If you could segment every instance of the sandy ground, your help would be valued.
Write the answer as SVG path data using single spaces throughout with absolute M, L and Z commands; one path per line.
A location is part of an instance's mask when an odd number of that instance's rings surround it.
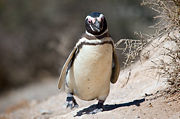
M 140 60 L 139 60 L 130 67 L 123 70 L 121 70 L 118 82 L 111 86 L 111 90 L 109 95 L 105 103 L 104 107 L 104 111 L 96 114 L 89 114 L 93 107 L 97 102 L 96 100 L 92 101 L 83 101 L 77 98 L 77 102 L 80 107 L 72 110 L 65 108 L 66 93 L 59 93 L 57 89 L 57 80 L 59 79 L 44 82 L 34 85 L 32 85 L 22 90 L 17 90 L 4 97 L 0 97 L 0 104 L 5 106 L 1 109 L 4 113 L 1 114 L 0 119 L 70 119 L 74 118 L 89 119 L 137 119 L 180 119 L 180 93 L 173 96 L 166 98 L 163 96 L 156 98 L 159 94 L 158 91 L 167 88 L 166 79 L 160 78 L 158 74 L 158 70 L 154 68 L 157 64 L 160 59 L 166 60 L 167 62 L 170 58 L 160 55 L 166 52 L 165 48 L 169 48 L 176 51 L 176 44 L 172 41 L 164 42 L 165 36 L 160 39 L 155 39 L 148 47 L 143 50 Z M 180 37 L 180 34 L 175 33 L 176 37 Z M 10 107 L 10 103 L 14 103 Z M 8 108 L 5 109 L 4 107 L 7 107 L 8 104 Z M 152 96 L 146 96 L 150 94 Z M 34 98 L 31 96 L 34 95 Z M 41 94 L 43 95 L 41 98 Z
M 24 100 L 24 99 L 20 101 L 16 104 L 6 109 L 5 113 L 1 114 L 0 119 L 70 119 L 74 118 L 91 119 L 111 119 L 109 118 L 116 119 L 139 119 L 137 118 L 146 119 L 179 119 L 180 117 L 180 96 L 176 95 L 171 97 L 166 98 L 162 96 L 157 98 L 158 94 L 153 95 L 150 96 L 140 95 L 135 98 L 130 99 L 131 95 L 138 95 L 138 92 L 132 90 L 132 93 L 127 91 L 119 90 L 116 86 L 112 86 L 110 95 L 105 103 L 104 107 L 105 111 L 95 114 L 88 114 L 93 108 L 94 104 L 98 103 L 97 102 L 96 100 L 92 101 L 83 101 L 77 98 L 76 98 L 79 105 L 79 108 L 73 109 L 75 110 L 66 109 L 64 103 L 65 105 L 65 102 L 66 94 L 64 93 L 57 94 L 48 98 L 41 100 Z

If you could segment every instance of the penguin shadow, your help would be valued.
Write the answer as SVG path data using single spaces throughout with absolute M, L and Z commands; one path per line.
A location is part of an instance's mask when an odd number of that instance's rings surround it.
M 124 103 L 118 104 L 109 104 L 111 105 L 108 104 L 104 105 L 103 108 L 103 112 L 108 111 L 110 111 L 121 107 L 132 106 L 133 105 L 140 106 L 141 103 L 145 101 L 145 98 L 140 99 L 136 100 L 135 100 L 131 102 Z M 73 117 L 80 116 L 87 114 L 93 114 L 91 112 L 96 109 L 96 104 L 94 104 L 77 112 L 77 114 Z

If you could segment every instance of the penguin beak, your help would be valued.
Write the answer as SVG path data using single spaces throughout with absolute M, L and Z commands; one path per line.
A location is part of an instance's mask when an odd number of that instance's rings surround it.
M 100 27 L 100 22 L 96 19 L 94 23 L 91 24 L 92 28 L 92 30 L 94 30 L 96 32 L 100 32 L 101 28 Z

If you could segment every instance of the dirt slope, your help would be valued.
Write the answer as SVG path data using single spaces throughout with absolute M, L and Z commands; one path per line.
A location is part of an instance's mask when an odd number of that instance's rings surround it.
M 151 96 L 146 98 L 145 95 L 150 95 L 156 93 L 157 91 L 165 89 L 168 85 L 166 83 L 166 78 L 160 78 L 158 74 L 158 70 L 152 67 L 158 64 L 161 59 L 167 61 L 172 59 L 162 55 L 166 51 L 165 47 L 173 50 L 177 50 L 176 44 L 172 41 L 166 41 L 167 34 L 161 38 L 156 39 L 143 50 L 141 57 L 136 63 L 131 66 L 120 72 L 119 80 L 115 85 L 111 85 L 111 90 L 109 95 L 105 103 L 105 111 L 94 115 L 88 113 L 97 102 L 96 100 L 87 102 L 80 100 L 76 98 L 79 105 L 79 108 L 73 110 L 69 110 L 65 109 L 64 103 L 65 103 L 66 94 L 62 93 L 49 97 L 49 98 L 39 102 L 37 101 L 32 101 L 25 103 L 25 106 L 15 111 L 7 113 L 2 114 L 0 119 L 50 119 L 70 119 L 74 118 L 91 119 L 91 118 L 96 119 L 103 119 L 101 118 L 108 119 L 112 118 L 115 119 L 134 119 L 138 118 L 147 119 L 176 119 L 180 118 L 180 94 L 173 97 L 167 98 L 161 97 L 150 101 Z M 177 30 L 169 35 L 171 37 L 180 37 L 180 34 Z

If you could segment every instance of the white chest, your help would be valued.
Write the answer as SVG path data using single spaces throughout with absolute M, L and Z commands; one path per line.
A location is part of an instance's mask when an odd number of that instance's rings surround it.
M 111 44 L 104 44 L 100 45 L 83 45 L 78 54 L 74 62 L 73 68 L 74 68 L 75 87 L 77 92 L 77 94 L 80 98 L 89 100 L 95 98 L 102 93 L 108 93 L 109 91 L 110 80 L 112 67 L 112 52 L 113 52 Z M 106 89 L 103 88 L 107 87 L 106 88 Z

